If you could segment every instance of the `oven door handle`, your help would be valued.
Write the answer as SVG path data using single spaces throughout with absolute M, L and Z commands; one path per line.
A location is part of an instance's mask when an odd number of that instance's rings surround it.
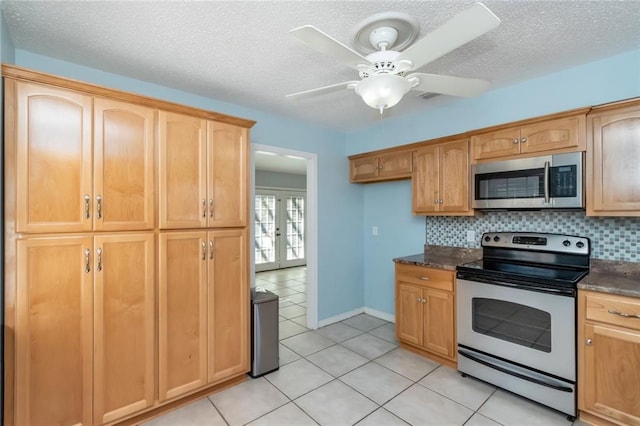
M 569 387 L 559 385 L 538 379 L 518 372 L 513 371 L 507 368 L 499 366 L 459 348 L 458 353 L 462 356 L 488 367 L 521 379 L 540 385 L 564 392 L 572 393 L 573 389 Z

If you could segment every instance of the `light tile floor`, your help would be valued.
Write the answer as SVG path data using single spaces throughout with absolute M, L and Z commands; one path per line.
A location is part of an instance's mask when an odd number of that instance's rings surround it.
M 263 377 L 253 379 L 147 422 L 144 426 L 175 425 L 185 426 L 226 425 L 354 425 L 455 425 L 478 426 L 514 425 L 547 425 L 570 426 L 564 415 L 478 380 L 462 377 L 454 370 L 399 348 L 395 339 L 393 324 L 365 314 L 358 315 L 315 331 L 306 329 L 306 267 L 301 267 L 256 274 L 256 286 L 266 288 L 280 295 L 280 369 Z

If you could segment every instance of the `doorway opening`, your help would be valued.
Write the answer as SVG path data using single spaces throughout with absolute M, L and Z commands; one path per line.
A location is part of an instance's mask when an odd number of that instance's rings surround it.
M 280 299 L 281 333 L 292 333 L 317 328 L 318 319 L 317 310 L 317 158 L 316 154 L 257 144 L 252 144 L 252 194 L 254 218 L 251 223 L 251 268 L 252 286 L 265 288 L 277 294 Z

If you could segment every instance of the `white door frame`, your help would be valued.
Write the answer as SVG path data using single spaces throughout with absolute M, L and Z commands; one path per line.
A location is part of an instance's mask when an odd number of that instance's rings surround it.
M 317 267 L 318 263 L 317 254 L 318 250 L 317 245 L 318 239 L 317 218 L 318 194 L 317 185 L 318 181 L 317 168 L 317 154 L 252 143 L 251 148 L 251 162 L 250 166 L 251 176 L 250 181 L 251 192 L 250 197 L 252 206 L 255 201 L 255 151 L 270 152 L 281 155 L 290 155 L 306 159 L 306 239 L 307 277 L 306 281 L 307 289 L 307 328 L 318 329 L 318 310 Z M 255 287 L 255 226 L 252 207 L 250 222 L 250 263 L 251 287 Z

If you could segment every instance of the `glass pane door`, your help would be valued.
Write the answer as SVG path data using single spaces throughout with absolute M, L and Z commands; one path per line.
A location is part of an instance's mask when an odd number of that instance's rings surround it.
M 255 258 L 256 270 L 264 270 L 275 269 L 278 267 L 276 261 L 276 210 L 277 198 L 275 194 L 270 194 L 264 193 L 255 195 Z
M 261 271 L 302 265 L 306 264 L 305 251 L 305 193 L 298 191 L 271 191 L 257 189 L 255 203 L 255 257 L 256 271 Z

